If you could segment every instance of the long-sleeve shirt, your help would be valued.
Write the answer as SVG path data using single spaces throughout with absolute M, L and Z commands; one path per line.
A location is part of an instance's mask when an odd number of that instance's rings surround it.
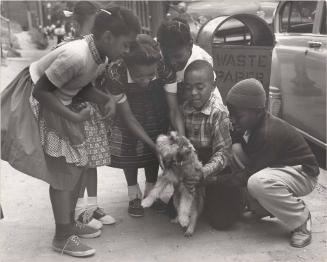
M 200 159 L 204 165 L 203 169 L 204 177 L 215 176 L 228 165 L 231 153 L 231 139 L 229 131 L 230 123 L 227 108 L 222 103 L 220 98 L 216 96 L 214 91 L 205 105 L 203 106 L 201 110 L 196 110 L 189 101 L 183 105 L 182 111 L 184 116 L 186 135 L 197 151 Z M 203 156 L 202 152 L 206 152 L 207 156 Z
M 244 151 L 250 162 L 246 169 L 247 175 L 249 176 L 258 171 L 267 167 L 296 166 L 301 165 L 303 169 L 308 175 L 315 176 L 319 175 L 319 168 L 316 159 L 309 146 L 301 134 L 294 129 L 294 128 L 284 121 L 271 115 L 271 114 L 267 112 L 253 130 L 249 132 L 250 134 L 248 141 L 236 138 L 233 140 L 241 142 Z

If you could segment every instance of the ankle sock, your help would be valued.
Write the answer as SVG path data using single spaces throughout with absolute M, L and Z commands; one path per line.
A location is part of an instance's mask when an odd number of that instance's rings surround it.
M 128 191 L 129 201 L 136 199 L 136 198 L 141 199 L 142 199 L 142 193 L 140 189 L 139 184 L 135 184 L 137 185 L 128 186 Z
M 97 209 L 98 206 L 97 201 L 97 197 L 88 197 L 87 200 L 87 209 L 93 212 Z
M 142 195 L 143 195 L 141 190 L 139 184 L 136 185 L 137 189 L 137 197 L 138 199 L 142 199 Z
M 128 186 L 128 193 L 129 201 L 133 200 L 137 198 L 137 185 L 131 185 L 133 186 Z

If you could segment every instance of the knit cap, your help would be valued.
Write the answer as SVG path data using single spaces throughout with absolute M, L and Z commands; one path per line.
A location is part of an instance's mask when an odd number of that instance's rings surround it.
M 250 79 L 245 79 L 240 81 L 233 86 L 229 91 L 226 97 L 226 102 L 231 105 L 237 107 L 252 109 L 264 108 L 266 101 L 266 93 L 260 81 L 253 78 L 248 78 Z

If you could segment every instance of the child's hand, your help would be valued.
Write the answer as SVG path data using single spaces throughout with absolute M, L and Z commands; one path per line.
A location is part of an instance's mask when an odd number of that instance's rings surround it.
M 77 116 L 75 120 L 77 121 L 75 122 L 80 122 L 90 119 L 91 113 L 91 109 L 92 111 L 91 105 L 87 104 L 86 107 L 83 108 L 80 112 L 76 113 Z
M 196 175 L 194 174 L 187 175 L 183 180 L 185 186 L 189 188 L 192 188 L 197 185 L 203 182 L 204 178 L 204 175 L 202 169 L 198 169 L 200 170 L 197 170 L 197 174 Z
M 104 113 L 104 118 L 103 116 L 104 120 L 106 118 L 110 118 L 114 117 L 114 116 L 116 112 L 116 103 L 114 99 L 109 99 L 105 105 L 104 105 L 103 109 Z

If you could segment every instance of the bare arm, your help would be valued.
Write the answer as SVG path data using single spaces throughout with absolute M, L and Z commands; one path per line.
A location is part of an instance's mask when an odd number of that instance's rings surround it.
M 111 117 L 109 116 L 114 116 L 116 112 L 116 102 L 113 95 L 109 92 L 104 92 L 94 86 L 90 83 L 90 84 L 83 88 L 78 94 L 78 96 L 84 100 L 92 102 L 98 105 L 102 111 L 104 115 L 104 118 Z
M 183 118 L 181 113 L 179 109 L 177 98 L 177 94 L 176 93 L 172 93 L 166 92 L 166 96 L 167 102 L 169 109 L 169 114 L 171 123 L 174 129 L 177 130 L 178 134 L 181 135 L 185 135 L 185 130 Z
M 95 103 L 99 105 L 107 103 L 110 99 L 113 99 L 111 95 L 109 93 L 105 93 L 95 87 L 90 83 L 81 90 L 78 94 L 78 96 L 87 101 L 89 101 Z
M 74 112 L 65 106 L 53 93 L 57 88 L 57 87 L 52 84 L 49 80 L 45 74 L 36 82 L 33 92 L 33 96 L 38 100 L 40 104 L 57 114 L 73 122 L 77 122 L 85 120 L 89 118 L 91 109 L 87 107 L 83 109 L 78 113 Z

